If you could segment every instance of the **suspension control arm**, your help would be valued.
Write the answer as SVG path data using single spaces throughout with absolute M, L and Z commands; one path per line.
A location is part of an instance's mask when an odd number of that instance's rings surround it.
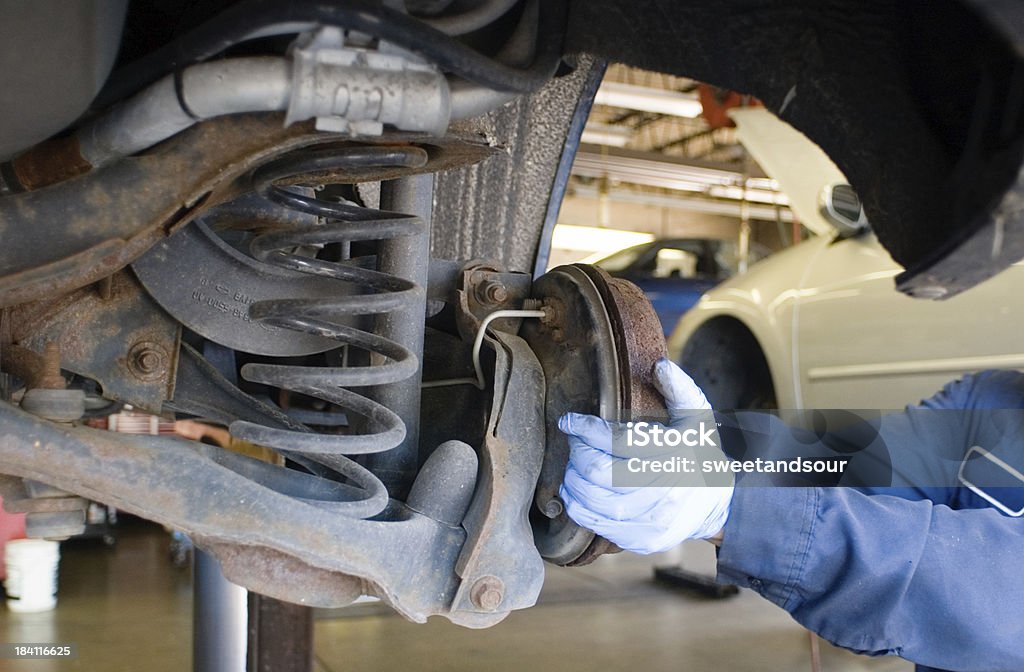
M 36 480 L 186 532 L 218 558 L 227 577 L 251 590 L 296 603 L 326 607 L 343 606 L 362 594 L 377 595 L 407 618 L 419 623 L 436 614 L 468 627 L 487 627 L 501 621 L 512 610 L 534 604 L 543 579 L 543 564 L 533 542 L 527 519 L 544 449 L 543 426 L 536 401 L 543 396 L 544 378 L 535 357 L 518 337 L 503 335 L 491 343 L 497 349 L 496 391 L 491 425 L 480 453 L 481 477 L 477 485 L 477 454 L 465 444 L 452 440 L 433 453 L 419 473 L 407 503 L 392 500 L 384 512 L 370 521 L 339 515 L 330 504 L 359 495 L 348 486 L 254 460 L 229 451 L 176 438 L 128 436 L 84 427 L 57 426 L 0 402 L 0 472 Z

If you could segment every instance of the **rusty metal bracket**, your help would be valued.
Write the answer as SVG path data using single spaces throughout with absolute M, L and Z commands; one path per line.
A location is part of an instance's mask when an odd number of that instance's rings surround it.
M 459 623 L 469 627 L 485 627 L 505 617 L 511 610 L 535 605 L 544 579 L 544 563 L 535 546 L 528 516 L 543 458 L 544 440 L 543 398 L 545 385 L 544 374 L 536 357 L 524 340 L 510 334 L 495 331 L 495 338 L 487 340 L 495 351 L 494 393 L 488 426 L 480 456 L 481 469 L 476 490 L 463 524 L 469 534 L 458 560 L 457 571 L 462 580 L 454 601 Z
M 529 295 L 533 279 L 527 274 L 507 272 L 497 265 L 476 261 L 467 262 L 460 270 L 456 280 L 456 286 L 450 296 L 457 306 L 456 320 L 460 335 L 466 340 L 472 341 L 485 317 L 496 310 L 520 308 Z M 514 333 L 518 331 L 520 320 L 509 317 L 495 321 L 493 328 Z
M 31 304 L 12 309 L 16 347 L 4 349 L 4 367 L 14 373 L 33 369 L 36 354 L 41 354 L 49 341 L 60 345 L 62 369 L 96 380 L 101 384 L 106 398 L 129 403 L 143 410 L 159 413 L 163 402 L 173 395 L 181 329 L 179 324 L 164 312 L 149 296 L 129 272 L 118 272 L 102 293 L 89 286 L 49 305 Z

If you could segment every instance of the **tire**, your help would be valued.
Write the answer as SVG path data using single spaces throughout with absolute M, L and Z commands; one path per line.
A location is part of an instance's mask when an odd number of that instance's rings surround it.
M 770 372 L 762 351 L 756 339 L 741 323 L 731 320 L 718 320 L 707 324 L 694 334 L 683 349 L 680 364 L 704 392 L 713 408 L 721 410 L 776 408 L 777 404 Z

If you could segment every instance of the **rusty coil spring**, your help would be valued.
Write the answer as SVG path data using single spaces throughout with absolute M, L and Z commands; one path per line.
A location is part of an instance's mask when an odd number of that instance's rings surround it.
M 419 217 L 316 199 L 281 185 L 316 182 L 326 174 L 343 172 L 356 178 L 360 171 L 392 167 L 410 170 L 424 166 L 428 158 L 424 150 L 413 147 L 378 147 L 370 146 L 311 150 L 287 156 L 259 169 L 253 177 L 255 191 L 276 204 L 325 219 L 325 224 L 262 234 L 252 240 L 250 250 L 255 258 L 269 264 L 357 285 L 363 292 L 324 299 L 295 298 L 260 301 L 250 305 L 250 317 L 269 325 L 331 339 L 375 354 L 368 366 L 325 367 L 259 363 L 247 363 L 241 370 L 242 378 L 324 400 L 364 420 L 361 434 L 319 434 L 275 428 L 240 420 L 229 425 L 233 436 L 274 449 L 322 476 L 324 466 L 353 485 L 344 501 L 315 501 L 317 505 L 331 507 L 348 516 L 363 518 L 378 514 L 388 505 L 388 493 L 380 478 L 347 456 L 387 451 L 402 443 L 407 431 L 401 417 L 381 404 L 348 388 L 393 384 L 416 376 L 419 364 L 414 353 L 392 340 L 339 322 L 358 316 L 380 315 L 399 310 L 416 300 L 419 287 L 415 283 L 389 274 L 353 265 L 297 255 L 291 251 L 296 247 L 362 241 L 379 241 L 423 232 L 425 224 Z

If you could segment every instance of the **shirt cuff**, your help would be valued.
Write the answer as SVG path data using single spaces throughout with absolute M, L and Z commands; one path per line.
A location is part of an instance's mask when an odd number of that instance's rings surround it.
M 820 498 L 820 490 L 814 488 L 738 486 L 735 490 L 718 555 L 717 582 L 748 587 L 788 611 L 795 609 L 801 600 L 798 593 L 814 535 L 814 526 Z

